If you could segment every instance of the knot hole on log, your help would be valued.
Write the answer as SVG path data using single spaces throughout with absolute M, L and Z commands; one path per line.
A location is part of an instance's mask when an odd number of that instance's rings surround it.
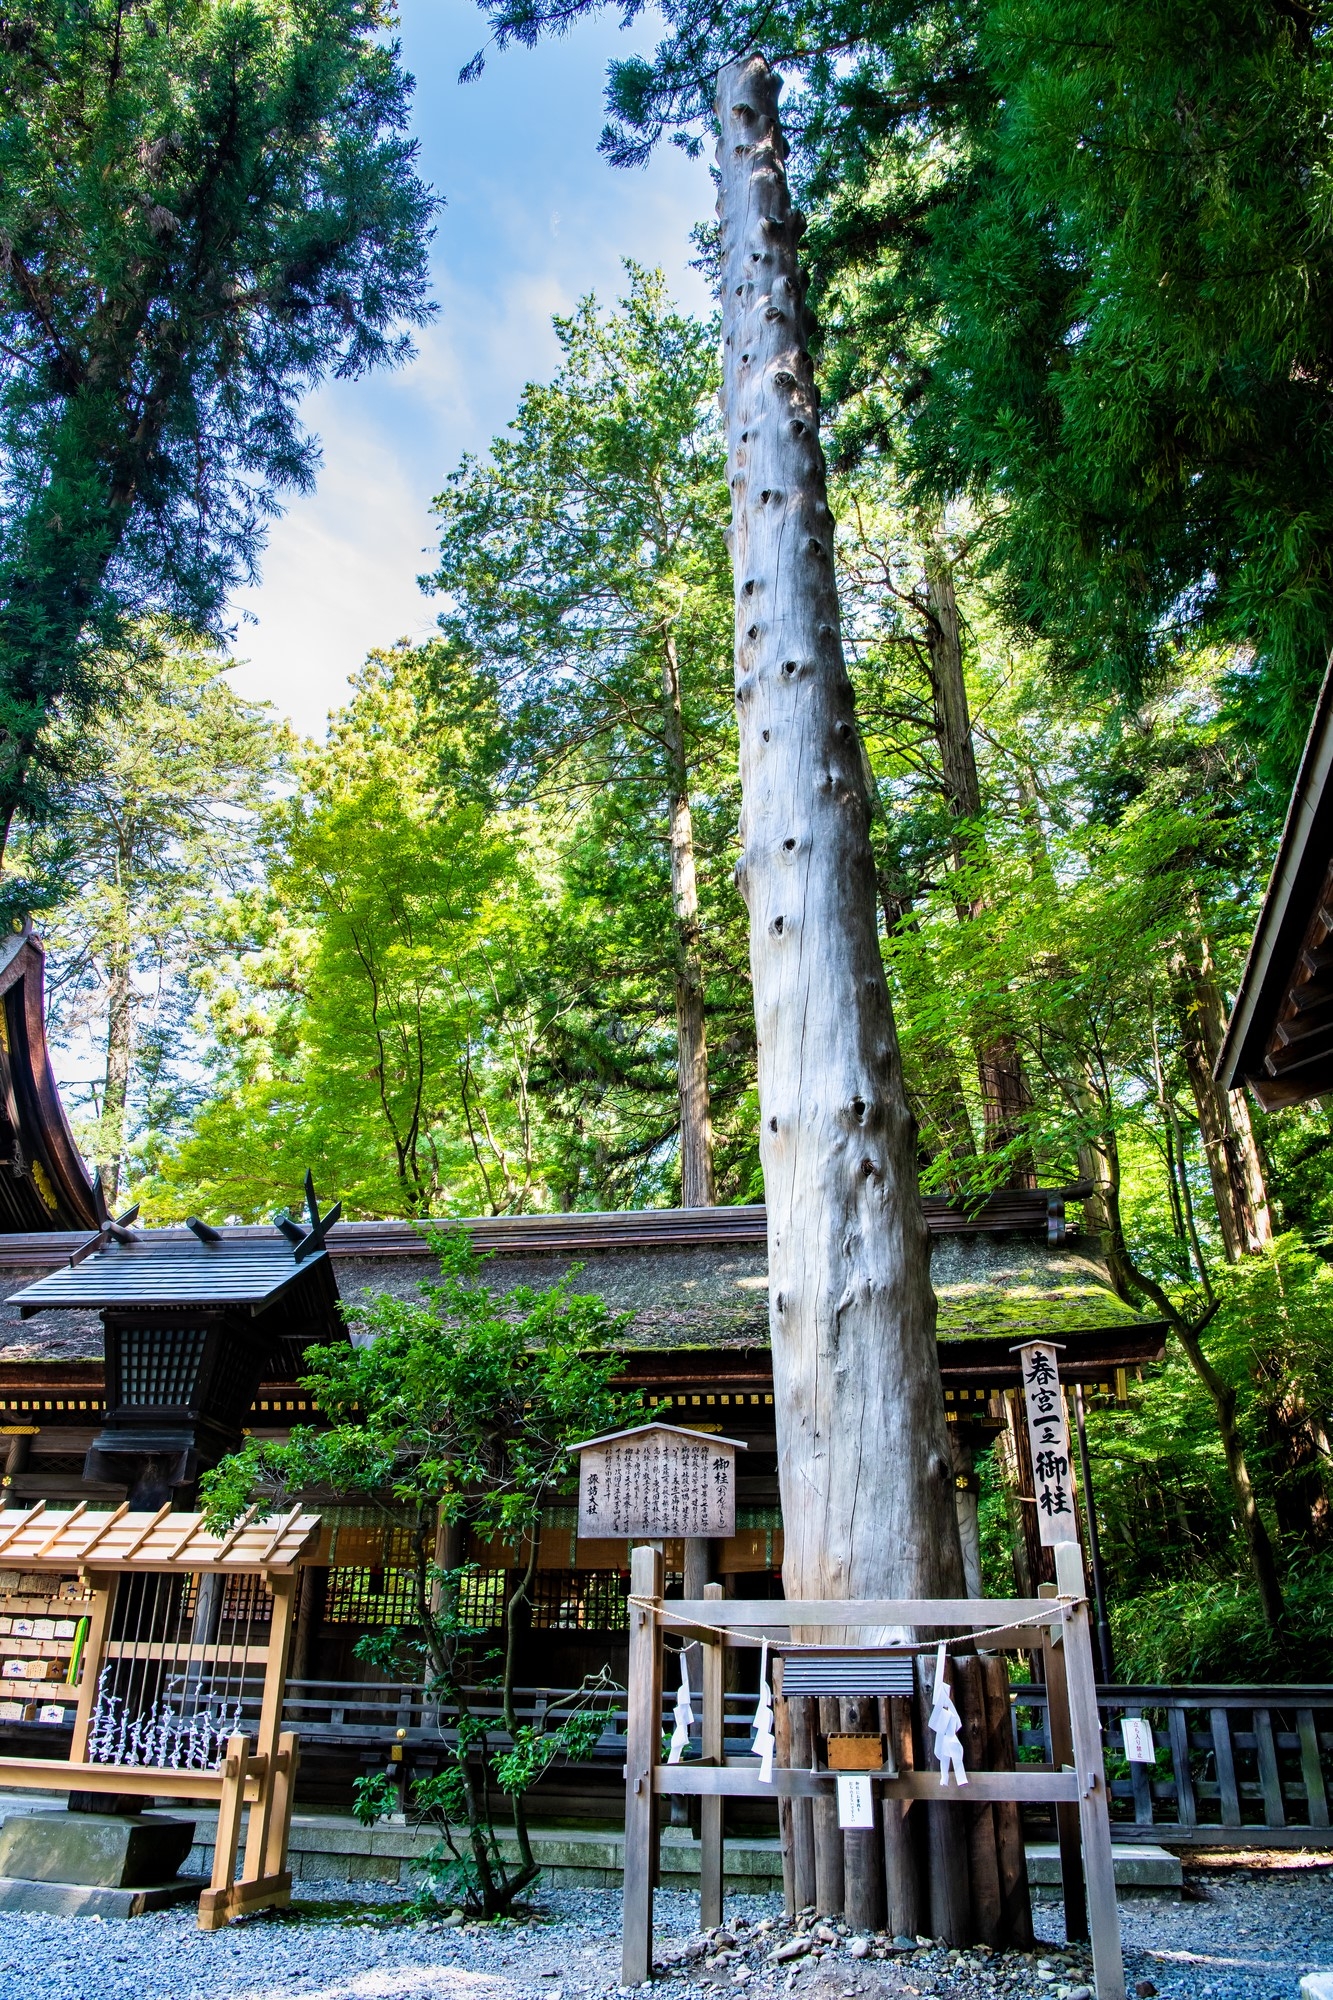
M 769 1121 L 769 1130 L 776 1133 L 778 1129 L 778 1121 L 776 1117 L 771 1117 Z
M 797 844 L 795 838 L 789 837 L 783 841 L 784 851 L 790 852 L 794 850 Z
M 858 1097 L 853 1099 L 851 1103 L 851 1109 L 854 1116 L 858 1121 L 864 1118 L 866 1110 L 866 1102 Z
M 863 1157 L 860 1163 L 860 1173 L 865 1178 L 870 1178 L 876 1175 L 878 1170 L 875 1162 L 870 1157 Z
M 771 732 L 767 727 L 761 731 L 762 740 L 765 742 L 769 742 Z
M 780 915 L 772 920 L 770 927 L 771 932 L 775 935 L 781 935 L 784 929 L 784 917 Z

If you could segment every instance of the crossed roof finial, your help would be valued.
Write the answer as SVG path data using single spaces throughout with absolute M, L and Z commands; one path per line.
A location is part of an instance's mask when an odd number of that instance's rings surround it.
M 338 1200 L 321 1219 L 311 1170 L 307 1169 L 304 1184 L 304 1190 L 309 1222 L 308 1230 L 286 1215 L 274 1216 L 275 1225 L 293 1246 L 294 1259 L 298 1263 L 313 1252 L 324 1248 L 326 1232 L 341 1217 L 342 1205 Z

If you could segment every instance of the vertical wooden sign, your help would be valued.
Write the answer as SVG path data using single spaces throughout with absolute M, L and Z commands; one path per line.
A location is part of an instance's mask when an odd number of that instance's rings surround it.
M 1018 1348 L 1034 1478 L 1034 1488 L 1041 1543 L 1047 1546 L 1079 1541 L 1066 1411 L 1058 1374 L 1057 1349 L 1052 1343 L 1030 1342 Z

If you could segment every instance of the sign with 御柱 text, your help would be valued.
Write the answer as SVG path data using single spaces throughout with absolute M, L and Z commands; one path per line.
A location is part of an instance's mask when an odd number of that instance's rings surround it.
M 728 1538 L 735 1534 L 735 1465 L 739 1442 L 666 1424 L 651 1424 L 591 1439 L 578 1446 L 580 1474 L 577 1534 L 585 1538 Z
M 1034 1342 L 1020 1346 L 1019 1351 L 1041 1544 L 1050 1545 L 1078 1541 L 1066 1408 L 1058 1374 L 1057 1349 L 1051 1344 Z

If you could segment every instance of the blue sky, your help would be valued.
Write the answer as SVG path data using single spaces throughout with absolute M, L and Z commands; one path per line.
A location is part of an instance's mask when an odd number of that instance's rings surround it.
M 492 56 L 478 82 L 459 86 L 457 72 L 485 38 L 485 21 L 470 0 L 402 0 L 401 33 L 405 63 L 416 79 L 414 118 L 422 174 L 445 199 L 431 258 L 439 317 L 420 337 L 418 358 L 404 370 L 317 391 L 305 411 L 324 448 L 316 493 L 298 499 L 271 531 L 260 585 L 236 598 L 235 687 L 271 701 L 304 732 L 319 735 L 369 648 L 431 631 L 433 608 L 415 584 L 431 544 L 430 500 L 464 450 L 481 450 L 512 416 L 523 382 L 548 375 L 557 355 L 550 320 L 590 290 L 610 301 L 618 292 L 625 255 L 663 268 L 680 302 L 703 312 L 709 305 L 702 279 L 689 268 L 691 226 L 712 213 L 713 191 L 706 164 L 665 146 L 644 171 L 612 169 L 597 152 L 607 58 L 653 42 L 652 17 L 627 36 L 617 31 L 614 13 L 582 24 L 563 40 Z

